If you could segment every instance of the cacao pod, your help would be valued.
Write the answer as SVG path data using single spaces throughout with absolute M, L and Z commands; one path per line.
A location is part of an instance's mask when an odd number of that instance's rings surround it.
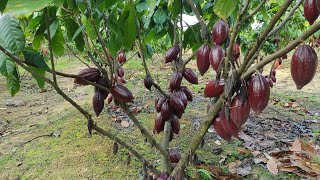
M 230 118 L 238 128 L 238 129 L 246 122 L 249 117 L 250 111 L 250 107 L 249 102 L 247 98 L 247 95 L 244 99 L 244 100 L 241 99 L 240 94 L 237 94 L 232 100 L 230 108 Z
M 213 125 L 214 128 L 217 134 L 222 138 L 227 141 L 230 141 L 231 137 L 231 135 L 224 130 L 222 126 L 220 117 L 218 115 L 214 120 L 212 125 Z
M 184 106 L 185 109 L 188 103 L 188 100 L 186 95 L 183 91 L 177 90 L 173 92 L 172 95 L 172 96 L 176 96 L 178 98 L 183 102 Z
M 212 32 L 212 39 L 216 44 L 221 45 L 224 43 L 228 35 L 228 27 L 226 23 L 222 20 L 220 20 L 216 22 L 213 27 Z
M 169 141 L 170 143 L 172 141 L 174 137 L 174 134 L 171 128 L 170 132 L 170 136 Z
M 170 91 L 172 91 L 180 87 L 181 85 L 182 77 L 182 73 L 178 71 L 177 71 L 175 72 L 171 75 L 171 77 L 169 87 Z
M 131 91 L 128 90 L 125 86 L 118 84 L 111 87 L 111 94 L 112 94 L 114 98 L 118 99 L 119 101 L 126 102 L 132 102 L 134 98 L 131 92 Z
M 161 114 L 160 114 L 156 117 L 155 122 L 154 128 L 157 133 L 158 134 L 164 130 L 165 122 L 166 121 L 162 118 Z
M 118 76 L 117 81 L 119 84 L 125 84 L 126 82 L 126 80 L 122 77 Z
M 180 131 L 180 123 L 178 118 L 174 116 L 173 117 L 171 123 L 171 127 L 173 132 L 178 135 Z
M 163 104 L 167 99 L 167 98 L 163 96 L 164 97 L 159 98 L 159 99 L 155 108 L 156 108 L 156 111 L 159 112 L 161 111 L 161 108 Z
M 206 86 L 204 90 L 204 96 L 206 97 L 210 97 L 210 98 L 214 97 L 218 97 L 219 96 L 223 93 L 224 89 L 224 79 L 222 78 L 218 81 L 220 82 L 210 81 L 209 82 Z
M 216 71 L 218 70 L 221 60 L 225 57 L 225 53 L 223 49 L 218 45 L 217 45 L 212 48 L 211 49 L 209 57 L 209 60 L 212 68 Z
M 291 66 L 291 74 L 292 78 L 295 83 L 298 90 L 300 90 L 312 80 L 316 72 L 318 63 L 318 58 L 316 53 L 312 47 L 307 45 L 300 45 L 296 50 L 292 57 Z
M 180 161 L 181 157 L 181 156 L 178 150 L 176 149 L 169 149 L 169 154 L 171 163 L 178 163 Z
M 238 134 L 239 130 L 238 128 L 233 121 L 229 118 L 229 121 L 222 110 L 221 112 L 220 110 L 220 116 L 221 124 L 224 130 L 229 134 L 237 138 L 239 137 Z
M 108 87 L 108 84 L 104 76 L 101 76 L 97 82 L 96 83 L 104 87 Z M 99 88 L 95 87 L 95 91 L 101 91 L 99 92 L 103 95 L 104 99 L 104 101 L 107 97 L 109 93 L 106 91 Z
M 118 54 L 116 60 L 117 58 L 117 61 L 121 64 L 125 62 L 126 62 L 127 58 L 126 60 L 126 55 L 124 51 L 122 49 Z
M 183 114 L 183 111 L 178 111 L 174 109 L 173 112 L 174 115 L 179 119 L 181 119 Z
M 153 85 L 153 80 L 151 76 L 147 75 L 144 79 L 144 85 L 147 89 L 151 91 L 152 83 Z
M 193 99 L 192 92 L 185 86 L 181 86 L 180 89 L 181 90 L 184 92 L 187 97 L 188 101 L 190 101 L 190 103 Z
M 168 100 L 167 100 L 162 104 L 161 109 L 161 115 L 163 120 L 166 121 L 170 119 L 171 115 L 171 111 L 170 109 Z
M 107 103 L 110 104 L 112 102 L 113 98 L 112 94 L 109 94 L 107 97 Z
M 88 85 L 88 83 L 82 80 L 84 79 L 88 81 L 94 82 L 98 81 L 100 77 L 100 73 L 99 69 L 95 68 L 88 68 L 81 70 L 78 74 L 78 76 L 81 76 L 74 79 L 74 83 L 81 85 Z
M 97 117 L 99 116 L 103 109 L 104 105 L 104 96 L 100 91 L 96 91 L 93 97 L 92 103 L 93 109 Z
M 179 55 L 180 49 L 179 44 L 177 44 L 175 45 L 168 50 L 165 57 L 165 63 L 167 63 L 172 62 L 172 61 L 177 59 L 178 53 Z
M 197 54 L 197 67 L 201 75 L 203 76 L 205 73 L 209 68 L 210 64 L 209 57 L 210 51 L 210 47 L 206 44 L 203 45 L 198 49 Z
M 159 98 L 156 98 L 154 101 L 154 106 L 156 110 L 156 112 L 159 112 L 161 111 L 161 109 L 157 109 L 157 105 L 159 100 Z M 159 110 L 160 111 L 158 111 L 158 110 Z
M 169 177 L 170 176 L 166 173 L 162 173 L 158 175 L 156 179 L 157 180 L 167 180 Z
M 195 72 L 190 68 L 185 68 L 184 73 L 183 71 L 183 76 L 186 80 L 192 84 L 198 84 L 198 78 Z
M 249 82 L 248 89 L 248 97 L 250 105 L 250 106 L 254 112 L 258 115 L 263 111 L 268 104 L 270 93 L 270 87 L 269 83 L 266 79 L 265 77 L 260 74 L 256 74 L 258 75 L 253 76 Z
M 124 75 L 124 71 L 122 66 L 121 66 L 119 67 L 118 68 L 118 76 L 123 77 Z
M 173 96 L 171 94 L 169 102 L 170 106 L 171 107 L 177 112 L 183 112 L 184 110 L 184 106 L 183 102 L 178 98 L 179 97 Z
M 317 7 L 316 0 L 305 0 L 304 9 L 304 15 L 307 20 L 308 21 L 310 25 L 312 25 L 316 19 L 317 19 L 319 15 L 319 11 Z
M 240 48 L 239 44 L 235 43 L 233 45 L 233 52 L 234 58 L 235 60 L 239 58 L 240 56 Z

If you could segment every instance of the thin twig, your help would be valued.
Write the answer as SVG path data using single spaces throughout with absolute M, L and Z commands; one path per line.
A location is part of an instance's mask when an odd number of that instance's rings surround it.
M 66 45 L 69 50 L 73 55 L 75 57 L 81 62 L 89 68 L 90 68 L 89 64 L 88 64 L 81 59 L 72 49 L 68 44 L 67 42 Z
M 244 22 L 251 18 L 251 17 L 257 13 L 264 4 L 266 1 L 267 0 L 265 0 L 261 1 L 261 3 L 247 16 L 241 21 Z

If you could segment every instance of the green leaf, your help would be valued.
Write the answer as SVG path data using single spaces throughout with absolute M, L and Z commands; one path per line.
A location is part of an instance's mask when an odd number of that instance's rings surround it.
M 18 21 L 8 15 L 5 15 L 0 18 L 0 38 L 2 43 L 1 43 L 4 47 L 12 52 L 18 54 L 16 53 L 22 52 L 25 46 L 25 39 L 23 31 L 22 31 Z
M 94 28 L 91 23 L 90 21 L 90 17 L 89 19 L 86 19 L 86 23 L 85 25 L 86 31 L 88 35 L 91 40 L 95 40 L 97 37 L 96 33 L 95 32 Z M 99 23 L 96 23 L 96 20 L 95 23 L 95 24 L 98 29 L 99 29 Z
M 84 48 L 84 41 L 82 33 L 80 33 L 81 31 L 79 33 L 75 38 L 74 40 L 73 38 L 74 34 L 79 30 L 79 25 L 73 20 L 75 19 L 68 18 L 64 20 L 65 24 L 65 27 L 67 32 L 67 36 L 69 40 L 70 41 L 71 41 L 75 40 L 75 44 L 77 48 L 80 52 L 83 52 Z
M 134 17 L 134 9 L 132 5 L 131 4 L 127 4 L 124 11 L 120 17 L 119 19 L 119 23 L 124 25 L 122 27 L 124 37 L 122 38 L 126 41 L 122 42 L 124 47 L 128 49 L 131 49 L 135 41 L 137 32 L 136 27 L 136 23 Z
M 98 6 L 101 11 L 104 11 L 109 8 L 117 2 L 117 0 L 102 0 L 98 1 Z
M 72 38 L 72 42 L 75 38 L 77 38 L 80 33 L 83 33 L 81 32 L 85 29 L 85 25 L 83 25 L 77 29 Z
M 41 45 L 41 43 L 44 39 L 44 35 L 37 35 L 37 33 L 34 37 L 34 38 L 32 42 L 33 48 L 36 49 L 40 49 Z
M 235 9 L 238 4 L 238 0 L 216 0 L 213 9 L 214 13 L 218 15 L 220 17 L 226 20 L 232 13 Z
M 50 69 L 46 63 L 43 57 L 39 52 L 35 50 L 30 48 L 26 48 L 25 52 L 24 50 L 23 53 L 24 57 L 27 64 L 42 69 L 46 71 L 50 71 Z
M 9 91 L 12 97 L 13 96 L 20 90 L 20 79 L 16 66 L 14 66 L 13 70 L 7 77 L 7 88 Z
M 5 12 L 7 12 L 14 16 L 28 15 L 35 11 L 41 10 L 42 9 L 50 4 L 53 0 L 10 0 L 9 2 L 8 0 L 7 6 Z
M 8 0 L 1 0 L 0 3 L 0 12 L 3 13 L 3 12 L 6 7 Z
M 166 20 L 166 15 L 165 11 L 161 10 L 163 9 L 159 9 L 154 13 L 153 18 L 154 22 L 159 25 L 162 25 Z
M 146 10 L 148 10 L 148 6 L 147 2 L 143 1 L 139 3 L 136 5 L 136 8 L 137 12 L 141 13 Z
M 42 14 L 41 16 L 37 16 L 31 20 L 31 21 L 28 26 L 28 29 L 33 30 L 38 26 L 40 25 L 43 20 L 44 22 L 44 17 Z
M 146 1 L 148 5 L 148 15 L 143 16 L 144 27 L 146 29 L 148 28 L 151 20 L 152 15 L 153 17 L 154 11 L 157 5 L 157 1 L 155 0 L 146 0 Z
M 52 39 L 52 48 L 54 53 L 59 56 L 63 55 L 64 49 L 64 45 L 65 43 L 63 34 L 60 26 L 59 26 L 55 35 Z
M 38 68 L 33 66 L 29 66 L 30 69 L 34 72 L 43 77 L 45 77 L 45 70 L 41 69 Z M 32 73 L 33 78 L 36 80 L 38 85 L 40 89 L 43 89 L 45 84 L 45 80 L 41 78 L 37 77 L 39 76 L 34 76 Z
M 50 37 L 52 40 L 52 38 L 56 33 L 59 26 L 59 22 L 60 21 L 56 20 L 54 22 L 50 24 L 49 28 L 50 32 Z M 43 33 L 47 34 L 47 30 Z

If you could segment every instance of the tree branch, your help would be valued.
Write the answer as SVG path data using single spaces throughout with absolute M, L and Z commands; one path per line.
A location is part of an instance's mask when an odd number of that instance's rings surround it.
M 242 22 L 244 22 L 251 18 L 251 17 L 257 13 L 264 4 L 266 1 L 267 0 L 263 0 L 249 15 L 242 20 Z
M 165 122 L 165 125 L 163 134 L 162 147 L 166 150 L 168 150 L 169 146 L 171 130 L 171 123 L 172 119 L 170 118 L 169 120 Z M 170 160 L 163 156 L 162 161 L 163 159 L 163 171 L 164 169 L 167 173 L 171 173 L 172 169 L 171 163 Z M 167 165 L 171 164 L 170 165 L 170 166 Z

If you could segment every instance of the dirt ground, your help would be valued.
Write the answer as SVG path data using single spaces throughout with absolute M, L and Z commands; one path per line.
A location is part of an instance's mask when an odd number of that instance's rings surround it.
M 113 141 L 95 134 L 89 139 L 86 129 L 86 120 L 50 87 L 46 85 L 44 90 L 40 90 L 30 75 L 21 71 L 22 80 L 20 92 L 12 98 L 6 90 L 4 77 L 0 75 L 0 179 L 138 179 L 141 164 L 122 147 L 116 155 L 112 154 Z M 292 179 L 299 178 L 292 173 L 281 173 L 274 175 L 267 170 L 266 163 L 255 163 L 253 152 L 267 153 L 276 150 L 286 150 L 295 139 L 299 138 L 310 141 L 319 146 L 320 140 L 320 72 L 318 71 L 312 82 L 298 92 L 290 76 L 289 60 L 284 60 L 283 64 L 277 71 L 277 82 L 272 89 L 269 106 L 258 117 L 252 114 L 242 129 L 244 135 L 240 136 L 240 140 L 236 139 L 228 143 L 216 136 L 214 130 L 210 129 L 205 138 L 204 146 L 197 151 L 198 158 L 196 166 L 189 166 L 186 171 L 191 178 L 205 177 L 199 169 L 206 169 L 210 166 L 218 167 L 222 174 L 235 174 L 248 179 Z M 100 125 L 124 138 L 133 145 L 158 167 L 160 155 L 145 142 L 139 131 L 125 115 L 111 104 L 106 106 L 100 117 L 95 120 Z M 124 65 L 127 86 L 133 93 L 135 97 L 135 104 L 132 108 L 141 122 L 148 130 L 152 131 L 155 114 L 153 106 L 154 93 L 147 90 L 143 87 L 143 68 L 139 59 L 134 58 Z M 203 77 L 199 77 L 199 85 L 190 85 L 196 99 L 189 105 L 181 121 L 181 133 L 179 137 L 174 139 L 170 146 L 177 147 L 183 151 L 195 131 L 204 117 L 208 99 L 203 97 L 204 84 L 213 74 L 212 70 Z M 72 79 L 59 77 L 58 81 L 62 89 L 77 102 L 92 114 L 91 101 L 93 93 L 93 88 L 88 86 L 75 86 Z M 166 87 L 168 79 L 171 73 L 170 66 L 160 64 L 158 57 L 153 63 L 149 62 L 152 73 L 161 86 Z M 75 74 L 85 66 L 74 60 L 65 57 L 59 59 L 57 69 L 61 71 Z M 230 164 L 239 161 L 246 167 L 245 171 L 233 172 L 234 168 Z M 250 155 L 243 155 L 239 148 L 245 149 Z M 195 69 L 195 60 L 189 66 Z M 162 135 L 154 135 L 159 141 Z M 130 162 L 128 165 L 128 157 L 132 157 Z M 320 163 L 320 157 L 315 162 Z M 182 84 L 188 84 L 185 80 Z

